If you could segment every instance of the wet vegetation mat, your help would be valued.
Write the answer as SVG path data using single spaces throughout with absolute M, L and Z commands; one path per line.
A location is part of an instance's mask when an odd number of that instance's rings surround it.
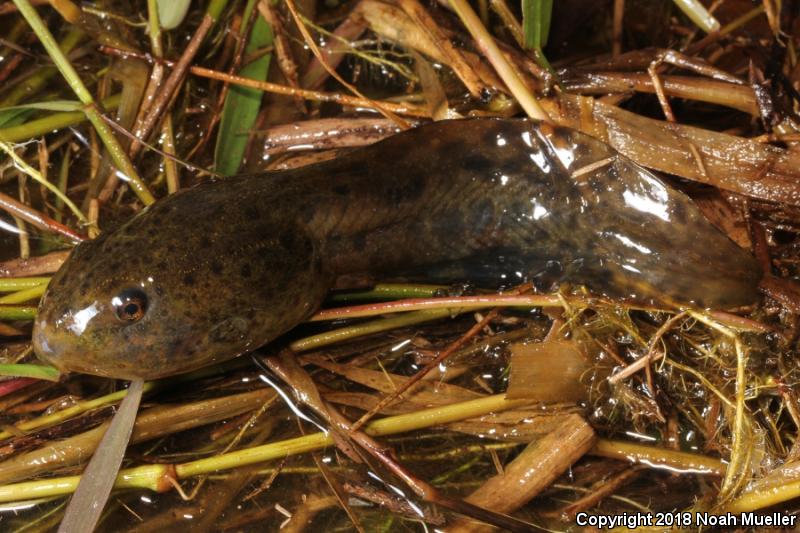
M 379 531 L 567 531 L 636 524 L 656 531 L 670 528 L 793 526 L 800 507 L 800 362 L 798 351 L 800 300 L 800 3 L 783 0 L 438 0 L 249 0 L 98 2 L 18 0 L 0 3 L 0 493 L 0 531 L 55 531 L 72 504 L 71 531 Z M 607 261 L 623 269 L 592 271 L 594 284 L 572 279 L 510 278 L 500 286 L 466 276 L 355 276 L 332 283 L 321 309 L 308 309 L 287 334 L 240 357 L 146 381 L 124 409 L 128 381 L 66 371 L 37 360 L 31 338 L 39 300 L 75 245 L 138 225 L 136 214 L 177 192 L 216 179 L 220 191 L 234 175 L 290 168 L 299 181 L 305 166 L 345 157 L 362 147 L 432 122 L 480 117 L 528 118 L 552 151 L 538 168 L 556 165 L 581 186 L 613 192 L 627 172 L 653 171 L 692 213 L 680 215 L 630 188 L 591 207 L 620 232 Z M 200 244 L 188 259 L 220 271 L 222 290 L 195 292 L 194 315 L 217 316 L 226 297 L 245 303 L 263 293 L 233 278 L 251 276 L 251 264 L 223 270 Z M 581 204 L 553 187 L 551 204 L 568 206 L 572 219 L 552 263 L 582 256 L 600 232 Z M 141 293 L 133 291 L 114 304 L 120 321 L 137 322 L 148 309 Z M 133 335 L 118 343 L 162 358 L 184 349 L 179 338 L 150 345 Z M 698 208 L 733 252 L 724 253 L 688 220 Z M 181 213 L 187 228 L 215 224 L 200 200 L 196 210 Z M 98 448 L 105 455 L 90 477 L 70 504 L 87 463 Z M 642 302 L 628 279 L 660 274 Z M 85 271 L 78 299 L 103 287 L 94 270 Z M 254 218 L 231 196 L 224 221 Z M 287 290 L 279 312 L 287 317 L 304 301 Z M 188 260 L 165 255 L 152 272 L 171 271 Z M 150 240 L 170 239 L 171 224 L 150 224 Z M 658 226 L 631 222 L 630 209 L 661 218 Z M 318 200 L 311 195 L 281 209 L 300 214 Z M 691 267 L 713 262 L 720 275 L 706 280 Z M 396 164 L 423 172 L 410 149 Z M 149 377 L 147 365 L 115 374 L 111 377 Z M 578 164 L 590 145 L 607 155 Z M 129 437 L 116 413 L 127 410 L 133 426 Z M 687 301 L 686 294 L 702 294 L 710 308 Z M 93 316 L 75 317 L 69 328 L 83 328 Z M 218 339 L 242 328 L 228 320 Z M 503 180 L 502 171 L 489 167 L 485 179 Z M 532 219 L 553 211 L 533 203 Z M 651 236 L 646 251 L 631 236 Z M 294 250 L 296 238 L 282 235 L 281 244 Z M 684 265 L 684 248 L 701 252 Z M 57 349 L 39 340 L 38 352 Z M 727 281 L 745 275 L 748 286 Z

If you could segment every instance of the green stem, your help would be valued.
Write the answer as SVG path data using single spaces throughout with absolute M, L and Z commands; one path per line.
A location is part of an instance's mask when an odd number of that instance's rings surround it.
M 414 298 L 427 298 L 436 296 L 440 292 L 446 290 L 448 286 L 440 285 L 427 285 L 415 284 L 388 283 L 384 284 L 377 284 L 369 290 L 346 292 L 333 295 L 330 300 L 339 303 L 343 303 L 356 301 L 377 300 L 388 300 Z
M 775 486 L 771 486 L 764 488 L 756 488 L 739 496 L 721 509 L 719 513 L 741 513 L 750 512 L 765 508 L 772 507 L 787 501 L 800 497 L 800 480 L 792 480 L 788 479 L 782 484 Z
M 212 18 L 216 22 L 219 18 L 222 12 L 226 6 L 229 0 L 211 0 L 207 9 L 206 14 Z
M 587 301 L 576 298 L 563 297 L 557 294 L 553 295 L 544 295 L 487 294 L 474 296 L 452 297 L 417 298 L 328 309 L 320 311 L 311 317 L 310 322 L 318 321 L 366 317 L 395 312 L 441 309 L 449 309 L 462 311 L 472 309 L 480 309 L 488 307 L 517 307 L 521 308 L 542 307 L 560 307 L 566 303 L 574 303 L 580 305 L 588 305 Z
M 128 391 L 125 389 L 90 400 L 83 401 L 54 413 L 19 422 L 14 425 L 16 430 L 26 432 L 52 426 L 89 411 L 118 402 L 127 395 Z M 144 394 L 206 377 L 212 375 L 223 373 L 250 363 L 243 359 L 229 361 L 217 365 L 200 369 L 196 371 L 152 382 L 146 382 L 143 390 Z M 8 431 L 0 431 L 0 441 L 13 437 L 12 433 Z
M 412 413 L 384 418 L 370 423 L 365 430 L 369 435 L 377 436 L 391 435 L 459 421 L 520 407 L 530 404 L 530 400 L 506 400 L 503 393 L 440 407 L 426 409 Z M 335 443 L 330 433 L 317 433 L 227 453 L 178 465 L 174 468 L 174 475 L 180 480 L 186 478 L 278 459 L 324 448 Z M 0 486 L 0 502 L 20 501 L 38 498 L 67 495 L 74 491 L 81 476 L 71 476 L 62 478 L 47 479 Z M 170 486 L 166 479 L 172 470 L 170 465 L 148 465 L 120 471 L 114 488 L 134 488 L 158 491 L 168 490 Z
M 40 172 L 29 165 L 15 152 L 12 146 L 7 143 L 0 141 L 0 150 L 4 151 L 14 162 L 16 167 L 51 192 L 69 207 L 69 208 L 82 223 L 88 224 L 88 220 L 76 205 L 56 186 L 45 179 Z
M 85 113 L 81 111 L 76 111 L 72 112 L 64 112 L 54 113 L 44 117 L 16 126 L 5 128 L 0 128 L 0 141 L 12 143 L 24 141 L 84 122 L 87 118 Z M 108 110 L 116 109 L 119 105 L 121 98 L 121 94 L 115 94 L 102 101 L 103 107 Z
M 90 400 L 80 402 L 72 406 L 48 415 L 42 416 L 15 424 L 15 428 L 20 431 L 27 432 L 33 430 L 51 426 L 88 411 L 118 402 L 127 395 L 127 389 L 125 389 Z M 145 384 L 144 394 L 156 388 L 157 382 L 149 382 Z M 0 434 L 0 441 L 12 437 L 13 433 L 3 430 Z
M 688 18 L 700 28 L 707 33 L 711 33 L 720 29 L 720 24 L 713 15 L 712 16 L 699 0 L 673 0 L 674 4 L 686 14 Z
M 60 380 L 60 373 L 57 369 L 48 366 L 32 364 L 0 364 L 0 375 L 4 376 L 25 377 L 56 382 Z
M 105 146 L 119 170 L 124 174 L 131 187 L 146 206 L 156 201 L 144 183 L 143 183 L 130 160 L 101 114 L 92 96 L 71 64 L 58 46 L 49 30 L 28 0 L 13 0 L 16 6 L 27 21 L 40 40 L 56 66 L 84 106 L 84 112 L 89 120 L 96 129 Z
M 661 447 L 633 442 L 603 439 L 599 439 L 589 453 L 594 455 L 636 463 L 645 464 L 655 468 L 661 467 L 668 467 L 677 471 L 681 471 L 719 476 L 725 475 L 726 465 L 719 459 L 698 454 L 667 449 Z
M 446 308 L 405 313 L 398 316 L 376 320 L 332 330 L 295 341 L 290 345 L 291 349 L 297 352 L 305 351 L 367 335 L 398 328 L 417 324 L 448 317 L 457 314 L 463 310 Z
M 40 285 L 22 290 L 0 297 L 0 304 L 17 304 L 40 298 L 45 291 L 47 286 L 46 284 L 40 284 Z
M 32 320 L 36 317 L 37 308 L 33 306 L 0 305 L 0 320 Z
M 18 278 L 0 278 L 0 292 L 13 292 L 36 287 L 40 285 L 49 283 L 51 277 L 22 277 Z

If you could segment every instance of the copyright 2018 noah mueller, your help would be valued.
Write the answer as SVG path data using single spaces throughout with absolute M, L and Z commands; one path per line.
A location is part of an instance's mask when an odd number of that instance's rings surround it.
M 771 513 L 756 513 L 752 512 L 715 514 L 706 512 L 664 512 L 636 513 L 600 514 L 578 513 L 576 517 L 577 526 L 588 526 L 600 529 L 622 528 L 635 529 L 639 527 L 659 527 L 679 529 L 692 529 L 706 527 L 735 527 L 786 528 L 795 526 L 797 519 L 796 515 L 777 512 Z

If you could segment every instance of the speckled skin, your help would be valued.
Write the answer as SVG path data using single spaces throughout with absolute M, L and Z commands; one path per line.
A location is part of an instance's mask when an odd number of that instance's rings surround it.
M 595 292 L 617 298 L 719 307 L 754 303 L 759 270 L 754 259 L 711 226 L 688 199 L 601 142 L 574 131 L 522 120 L 479 119 L 431 123 L 327 162 L 298 169 L 212 181 L 160 200 L 114 232 L 80 245 L 50 283 L 34 328 L 34 347 L 41 358 L 61 369 L 119 378 L 156 378 L 183 372 L 236 356 L 267 343 L 305 319 L 318 307 L 337 275 L 363 273 L 381 276 L 433 266 L 447 272 L 447 265 L 481 264 L 508 284 L 539 277 L 584 284 Z M 147 295 L 148 308 L 142 320 L 128 325 L 116 319 L 111 300 L 132 286 Z

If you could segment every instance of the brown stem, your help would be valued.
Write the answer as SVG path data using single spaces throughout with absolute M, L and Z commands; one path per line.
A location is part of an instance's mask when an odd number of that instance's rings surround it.
M 290 86 L 296 89 L 300 88 L 298 70 L 297 64 L 293 57 L 287 34 L 282 21 L 275 9 L 268 0 L 260 0 L 257 5 L 258 11 L 265 20 L 272 28 L 275 53 L 279 69 Z M 304 114 L 306 110 L 304 101 L 298 95 L 294 99 L 299 110 Z
M 155 128 L 164 113 L 170 106 L 177 88 L 183 81 L 189 67 L 207 34 L 215 23 L 214 19 L 208 14 L 206 14 L 185 49 L 170 75 L 166 80 L 144 119 L 142 120 L 138 129 L 134 132 L 136 137 L 141 140 L 146 140 Z M 134 142 L 129 150 L 131 159 L 135 158 L 143 147 L 142 143 Z
M 388 119 L 393 120 L 400 128 L 407 129 L 411 126 L 382 103 L 367 98 L 354 86 L 346 81 L 332 68 L 326 62 L 319 48 L 306 27 L 297 10 L 293 0 L 286 0 L 286 5 L 290 12 L 298 29 L 302 35 L 305 41 L 315 56 L 330 74 L 334 78 L 351 92 L 361 99 L 371 102 L 371 106 L 377 110 Z
M 70 251 L 58 251 L 39 256 L 33 257 L 26 259 L 14 259 L 0 263 L 0 277 L 22 277 L 53 273 L 57 271 L 69 255 Z
M 396 462 L 390 450 L 362 431 L 354 431 L 349 420 L 331 405 L 325 404 L 311 378 L 299 364 L 293 353 L 285 351 L 279 356 L 271 356 L 264 360 L 268 367 L 293 388 L 299 400 L 305 403 L 314 410 L 334 429 L 339 433 L 342 439 L 337 439 L 337 444 L 345 437 L 354 442 L 412 489 L 415 494 L 426 502 L 436 504 L 463 515 L 515 532 L 527 532 L 534 529 L 532 525 L 512 517 L 482 508 L 466 501 L 452 499 L 439 493 L 437 489 L 415 476 L 403 466 Z
M 267 92 L 292 96 L 299 96 L 312 101 L 337 103 L 343 106 L 376 108 L 378 101 L 362 98 L 354 97 L 337 93 L 330 93 L 301 89 L 296 89 L 275 83 L 265 82 L 228 74 L 201 67 L 193 66 L 188 69 L 192 74 L 210 79 L 214 79 L 246 87 L 254 88 Z M 398 104 L 383 101 L 378 104 L 384 109 L 394 113 L 418 117 L 429 118 L 428 112 L 418 106 L 406 104 Z M 113 55 L 139 57 L 149 57 L 142 54 L 137 54 L 109 47 L 101 47 L 101 51 Z M 172 66 L 172 62 L 164 61 L 165 65 Z
M 81 243 L 85 238 L 78 234 L 68 227 L 20 202 L 12 197 L 0 192 L 0 208 L 10 214 L 21 219 L 42 230 L 59 234 L 66 237 L 71 241 L 75 243 Z
M 386 396 L 374 407 L 366 413 L 357 421 L 351 426 L 351 431 L 357 431 L 373 417 L 373 416 L 395 400 L 426 376 L 430 371 L 437 367 L 450 356 L 461 348 L 465 343 L 476 335 L 492 321 L 499 314 L 499 309 L 495 308 L 457 340 L 449 345 L 446 349 L 441 352 L 423 368 L 414 375 L 392 393 Z

